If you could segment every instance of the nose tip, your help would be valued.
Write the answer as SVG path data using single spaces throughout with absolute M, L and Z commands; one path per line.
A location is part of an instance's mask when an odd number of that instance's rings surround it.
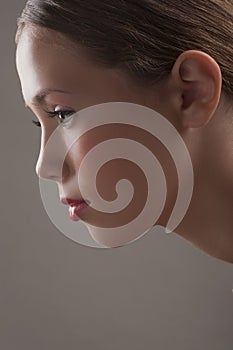
M 39 178 L 44 179 L 52 180 L 57 182 L 61 182 L 61 183 L 65 182 L 65 177 L 69 176 L 67 171 L 65 171 L 66 165 L 64 165 L 62 171 L 60 170 L 61 173 L 59 173 L 59 171 L 51 168 L 42 166 L 42 165 L 37 163 L 35 170 L 36 173 Z
M 38 177 L 38 178 L 48 180 L 50 180 L 61 183 L 65 183 L 68 176 L 69 175 L 64 176 L 64 171 L 63 174 L 61 176 L 57 176 L 59 175 L 53 173 L 49 171 L 49 168 L 46 172 L 44 169 L 42 171 L 41 168 L 36 168 L 36 170 L 35 171 Z
M 41 171 L 41 169 L 37 169 L 37 167 L 35 171 L 38 177 L 38 178 L 43 179 L 47 179 L 55 181 L 60 181 L 61 179 L 61 177 L 59 177 L 48 172 L 43 171 L 45 170 Z
M 35 171 L 38 177 L 44 179 L 52 180 L 58 182 L 63 182 L 69 176 L 71 163 L 67 154 L 66 155 L 67 149 L 62 139 L 57 140 L 56 138 L 48 138 L 51 136 L 44 133 L 42 136 L 40 152 L 37 161 Z

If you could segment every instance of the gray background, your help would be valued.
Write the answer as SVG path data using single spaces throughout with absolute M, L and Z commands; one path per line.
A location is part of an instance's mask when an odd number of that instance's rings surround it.
M 85 247 L 73 242 L 58 231 L 53 225 L 46 213 L 41 200 L 35 166 L 39 150 L 40 132 L 31 122 L 34 116 L 24 108 L 15 66 L 15 51 L 14 38 L 17 19 L 26 1 L 0 2 L 1 74 L 1 125 L 1 181 L 0 304 L 0 348 L 5 350 L 22 349 L 44 350 L 75 349 L 116 349 L 197 350 L 231 350 L 233 346 L 233 265 L 208 256 L 195 248 L 175 234 L 167 236 L 161 232 L 148 234 L 139 240 L 122 248 L 114 249 L 98 249 Z

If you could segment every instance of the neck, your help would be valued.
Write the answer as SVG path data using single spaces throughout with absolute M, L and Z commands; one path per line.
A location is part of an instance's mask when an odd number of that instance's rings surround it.
M 229 197 L 217 186 L 208 186 L 208 183 L 200 185 L 198 183 L 194 184 L 194 190 L 192 199 L 188 210 L 183 220 L 175 230 L 175 233 L 186 239 L 192 244 L 209 255 L 227 262 L 233 263 L 233 230 L 232 199 L 229 192 Z

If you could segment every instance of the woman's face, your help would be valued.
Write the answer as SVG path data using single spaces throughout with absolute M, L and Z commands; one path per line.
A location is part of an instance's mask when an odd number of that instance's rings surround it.
M 227 115 L 224 95 L 222 91 L 222 77 L 220 67 L 211 57 L 203 52 L 193 50 L 184 52 L 178 57 L 168 78 L 153 86 L 141 87 L 135 84 L 119 70 L 99 67 L 87 60 L 85 54 L 65 37 L 55 31 L 38 28 L 35 36 L 30 25 L 25 26 L 17 46 L 16 63 L 25 102 L 41 123 L 41 145 L 36 171 L 39 177 L 55 181 L 58 186 L 60 198 L 69 198 L 73 200 L 86 200 L 92 203 L 82 211 L 78 210 L 78 216 L 85 224 L 95 241 L 108 247 L 118 247 L 135 240 L 145 233 L 138 225 L 122 234 L 110 233 L 110 229 L 126 227 L 143 213 L 145 204 L 154 190 L 155 196 L 149 210 L 153 221 L 150 227 L 158 225 L 170 228 L 167 224 L 174 211 L 174 205 L 180 204 L 178 198 L 181 198 L 181 207 L 184 212 L 176 232 L 211 255 L 232 261 L 232 253 L 229 249 L 232 240 L 232 137 L 231 111 Z M 102 118 L 102 112 L 98 114 L 98 106 L 120 106 L 110 102 L 125 102 L 135 106 L 144 108 L 137 117 L 142 126 L 138 128 L 134 123 L 121 123 L 112 121 L 112 115 L 116 115 L 116 110 L 107 110 L 110 122 L 103 125 L 97 123 L 94 128 L 87 128 L 88 114 Z M 192 190 L 190 176 L 192 169 L 195 174 L 195 185 L 191 203 L 182 202 L 184 196 Z M 154 184 L 149 188 L 147 174 L 135 161 L 135 157 L 141 163 L 152 159 L 147 169 L 152 175 L 149 180 Z M 148 127 L 147 113 L 148 109 L 160 121 L 152 131 Z M 74 113 L 74 118 L 67 129 L 65 122 L 47 113 L 63 111 L 62 115 L 66 121 Z M 118 139 L 118 147 L 106 146 L 103 153 L 95 153 L 105 141 Z M 46 147 L 54 134 L 59 135 L 49 157 Z M 184 157 L 184 148 L 188 149 L 193 169 L 189 168 L 189 160 Z M 78 219 L 74 212 L 75 206 L 71 204 L 70 215 L 73 220 Z M 116 210 L 111 210 L 120 197 L 120 204 L 127 203 Z M 137 144 L 143 145 L 147 152 L 145 156 L 141 154 Z M 73 143 L 68 140 L 72 134 L 80 134 Z M 106 162 L 104 158 L 119 151 L 120 157 L 113 156 Z M 168 134 L 164 134 L 164 125 L 172 126 Z M 167 141 L 174 142 L 174 147 L 167 148 Z M 178 152 L 179 160 L 174 162 L 174 152 Z M 177 133 L 183 143 L 181 149 L 178 141 Z M 123 140 L 132 140 L 129 148 Z M 166 198 L 161 194 L 166 184 Z M 100 164 L 99 171 L 95 172 L 95 164 Z M 155 170 L 154 158 L 160 166 Z M 103 199 L 105 203 L 105 209 L 109 206 L 110 210 L 103 210 Z M 80 114 L 86 118 L 75 119 Z M 64 153 L 63 145 L 69 151 Z M 133 119 L 137 111 L 133 110 Z M 223 153 L 224 157 L 215 156 Z M 213 239 L 214 231 L 217 238 Z M 122 185 L 122 179 L 127 181 Z M 174 129 L 177 134 L 173 137 Z M 183 197 L 178 196 L 182 192 Z
M 30 30 L 26 27 L 23 32 L 18 45 L 16 57 L 17 68 L 22 88 L 23 97 L 26 105 L 36 116 L 41 126 L 41 148 L 36 167 L 36 171 L 39 177 L 56 181 L 59 189 L 60 199 L 67 198 L 78 200 L 83 199 L 80 189 L 77 183 L 77 179 L 81 162 L 88 151 L 105 139 L 113 139 L 117 136 L 134 140 L 137 138 L 134 126 L 124 125 L 106 125 L 86 134 L 78 139 L 70 148 L 65 158 L 62 169 L 62 178 L 54 160 L 57 155 L 53 155 L 53 161 L 45 162 L 45 147 L 51 135 L 60 124 L 58 116 L 50 119 L 47 112 L 62 111 L 67 111 L 67 116 L 64 112 L 63 117 L 69 118 L 69 113 L 74 113 L 89 107 L 109 102 L 129 102 L 153 108 L 157 105 L 159 111 L 159 94 L 154 93 L 152 106 L 150 106 L 150 96 L 148 92 L 133 85 L 116 70 L 97 67 L 89 63 L 76 50 L 76 55 L 66 47 L 53 43 L 53 31 L 47 32 L 47 40 L 50 34 L 51 41 L 40 40 L 31 34 Z M 134 185 L 136 197 L 126 212 L 108 214 L 94 210 L 90 206 L 78 212 L 79 218 L 88 224 L 96 226 L 96 229 L 91 230 L 92 237 L 98 242 L 108 246 L 119 246 L 137 238 L 133 232 L 120 238 L 107 238 L 98 231 L 98 227 L 114 227 L 119 226 L 131 220 L 140 213 L 142 203 L 146 201 L 147 188 L 142 176 L 133 165 L 129 166 L 125 160 L 119 160 L 110 162 L 97 179 L 96 184 L 97 190 L 105 200 L 112 201 L 116 198 L 115 184 L 122 178 L 130 179 Z M 88 173 L 80 179 L 84 187 L 90 187 L 94 185 L 87 179 L 91 177 Z M 160 158 L 162 163 L 164 151 L 159 142 L 155 140 L 155 146 L 158 151 L 161 147 Z M 139 137 L 148 143 L 148 135 L 142 133 Z M 37 97 L 42 91 L 47 91 L 41 99 Z M 64 134 L 61 130 L 61 138 L 67 134 L 64 126 Z M 93 203 L 93 198 L 84 198 Z M 94 207 L 99 208 L 96 202 Z M 75 216 L 70 215 L 75 221 Z M 163 216 L 167 215 L 164 211 Z
M 152 150 L 152 144 L 161 163 L 165 162 L 167 169 L 171 168 L 167 175 L 168 182 L 174 183 L 174 187 L 170 186 L 170 190 L 167 196 L 168 209 L 164 210 L 159 220 L 155 223 L 159 225 L 168 215 L 175 198 L 176 169 L 158 140 L 151 140 L 146 133 L 137 134 L 133 126 L 125 125 L 106 125 L 86 134 L 81 137 L 70 147 L 62 167 L 62 178 L 56 166 L 56 153 L 51 162 L 44 162 L 45 147 L 50 137 L 59 125 L 59 117 L 49 118 L 47 112 L 66 111 L 71 114 L 92 106 L 110 102 L 129 102 L 152 108 L 163 115 L 166 114 L 166 103 L 162 106 L 159 85 L 156 90 L 150 91 L 135 86 L 131 83 L 118 71 L 113 69 L 99 68 L 87 62 L 81 54 L 73 55 L 71 51 L 53 42 L 54 31 L 47 31 L 47 38 L 51 39 L 46 42 L 34 37 L 26 26 L 23 32 L 17 48 L 16 60 L 17 68 L 22 88 L 22 92 L 25 103 L 37 117 L 41 127 L 41 146 L 36 168 L 38 176 L 42 178 L 53 180 L 58 184 L 60 198 L 83 199 L 77 181 L 80 165 L 83 159 L 90 149 L 104 140 L 119 137 L 147 142 L 147 147 Z M 97 179 L 96 184 L 97 191 L 106 201 L 112 201 L 116 199 L 116 183 L 123 178 L 131 180 L 134 185 L 135 197 L 133 203 L 125 212 L 110 214 L 95 210 L 89 206 L 79 214 L 80 219 L 96 228 L 91 230 L 92 237 L 98 242 L 107 246 L 116 247 L 136 239 L 135 233 L 131 232 L 127 235 L 111 238 L 101 234 L 97 227 L 116 227 L 133 219 L 143 208 L 142 204 L 146 201 L 147 191 L 146 183 L 143 179 L 142 174 L 138 172 L 133 163 L 130 165 L 121 158 L 110 163 Z M 92 186 L 87 172 L 85 176 L 81 179 L 83 186 L 88 188 Z M 47 94 L 42 98 L 36 98 L 41 92 L 47 90 Z M 64 135 L 61 130 L 61 141 L 66 132 L 64 127 Z M 93 203 L 93 198 L 83 198 Z M 98 202 L 94 206 L 98 209 Z M 69 118 L 68 114 L 65 118 Z

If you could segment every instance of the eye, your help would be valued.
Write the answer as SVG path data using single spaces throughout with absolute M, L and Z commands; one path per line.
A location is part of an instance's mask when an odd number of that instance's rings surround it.
M 52 112 L 48 111 L 45 111 L 48 115 L 49 118 L 53 118 L 57 116 L 58 116 L 59 120 L 62 124 L 66 124 L 70 119 L 65 117 L 71 117 L 74 113 L 75 115 L 75 111 L 67 110 L 68 111 L 63 110 L 65 111 L 60 110 L 62 111 L 56 111 Z M 37 121 L 33 120 L 32 121 L 36 126 L 41 127 L 41 123 Z

